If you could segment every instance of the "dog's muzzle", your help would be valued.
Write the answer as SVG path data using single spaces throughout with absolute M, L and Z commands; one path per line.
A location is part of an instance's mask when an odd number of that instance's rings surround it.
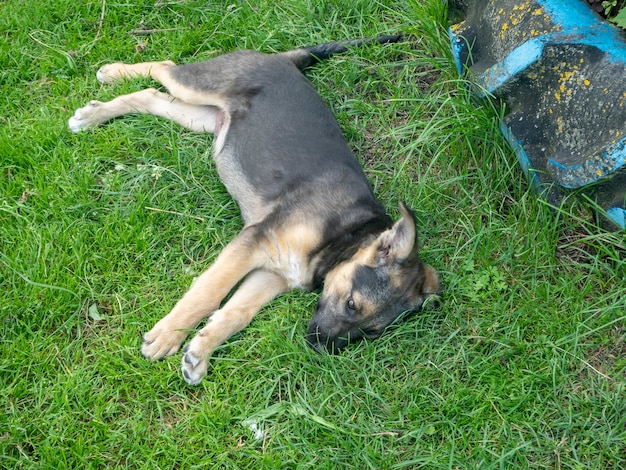
M 340 350 L 348 344 L 348 340 L 341 337 L 336 337 L 331 334 L 324 333 L 319 324 L 313 319 L 309 324 L 307 331 L 306 339 L 309 344 L 316 352 L 320 353 L 325 352 L 331 354 L 338 354 Z

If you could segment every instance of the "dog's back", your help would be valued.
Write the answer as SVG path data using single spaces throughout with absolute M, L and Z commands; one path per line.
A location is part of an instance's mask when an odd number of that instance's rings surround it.
M 384 213 L 374 196 L 362 168 L 347 144 L 333 114 L 301 72 L 318 61 L 363 43 L 365 41 L 347 41 L 329 43 L 272 55 L 251 51 L 238 51 L 218 57 L 207 62 L 177 66 L 172 73 L 173 78 L 186 87 L 198 89 L 208 94 L 228 97 L 223 107 L 228 123 L 222 146 L 216 149 L 215 156 L 220 177 L 240 207 L 245 221 L 252 223 L 263 219 L 279 204 L 282 218 L 287 216 L 286 208 L 292 207 L 294 202 L 317 206 L 306 211 L 311 216 L 327 217 L 326 209 L 331 209 L 335 215 L 341 214 L 343 208 L 354 208 L 357 200 L 379 213 Z M 386 36 L 379 38 L 381 42 L 396 41 L 399 36 Z

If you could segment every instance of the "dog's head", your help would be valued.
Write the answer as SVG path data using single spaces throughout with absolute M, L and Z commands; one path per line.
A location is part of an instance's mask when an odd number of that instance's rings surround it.
M 349 342 L 362 338 L 374 338 L 380 335 L 388 325 L 405 312 L 419 310 L 426 299 L 439 294 L 439 276 L 433 268 L 421 262 L 418 255 L 415 219 L 411 210 L 401 204 L 402 217 L 390 228 L 358 250 L 351 258 L 332 269 L 325 278 L 323 292 L 307 330 L 307 339 L 315 350 L 336 353 Z

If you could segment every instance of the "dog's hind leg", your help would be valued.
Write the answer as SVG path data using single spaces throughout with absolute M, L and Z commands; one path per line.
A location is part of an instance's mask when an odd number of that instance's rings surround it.
M 174 98 L 168 94 L 151 88 L 120 96 L 108 102 L 91 101 L 85 106 L 78 109 L 69 121 L 68 125 L 73 132 L 77 132 L 100 125 L 110 120 L 123 115 L 137 113 L 150 114 L 171 120 L 192 131 L 213 133 L 222 125 L 224 117 L 221 110 L 213 106 L 201 106 L 189 104 Z
M 109 84 L 122 80 L 140 77 L 145 78 L 151 77 L 156 80 L 160 81 L 159 77 L 170 68 L 177 65 L 171 61 L 162 61 L 160 62 L 146 62 L 133 64 L 115 63 L 106 65 L 100 68 L 96 74 L 97 79 L 102 83 Z
M 149 77 L 163 85 L 172 96 L 189 104 L 204 106 L 216 106 L 226 110 L 227 106 L 225 98 L 234 76 L 228 72 L 233 66 L 230 61 L 222 62 L 216 59 L 207 62 L 190 64 L 179 66 L 170 61 L 158 62 L 149 62 L 133 64 L 115 63 L 103 66 L 97 73 L 97 79 L 104 83 L 111 83 L 124 79 L 128 79 L 136 77 Z M 193 78 L 197 76 L 203 77 L 202 81 L 191 86 L 182 82 L 186 79 Z
M 234 334 L 246 327 L 263 306 L 288 289 L 287 281 L 279 275 L 266 271 L 253 271 L 245 280 L 223 307 L 211 316 L 206 326 L 198 332 L 185 349 L 182 359 L 182 372 L 185 380 L 192 385 L 197 385 L 207 373 L 208 359 L 212 352 Z

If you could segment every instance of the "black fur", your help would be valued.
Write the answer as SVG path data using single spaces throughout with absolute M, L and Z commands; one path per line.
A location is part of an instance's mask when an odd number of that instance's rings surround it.
M 382 35 L 376 38 L 371 38 L 355 40 L 332 42 L 301 48 L 309 54 L 307 58 L 303 58 L 301 62 L 297 64 L 300 69 L 303 70 L 313 65 L 322 60 L 327 59 L 333 55 L 343 53 L 348 51 L 350 47 L 358 47 L 364 45 L 368 45 L 376 42 L 381 44 L 394 43 L 402 39 L 402 35 Z

